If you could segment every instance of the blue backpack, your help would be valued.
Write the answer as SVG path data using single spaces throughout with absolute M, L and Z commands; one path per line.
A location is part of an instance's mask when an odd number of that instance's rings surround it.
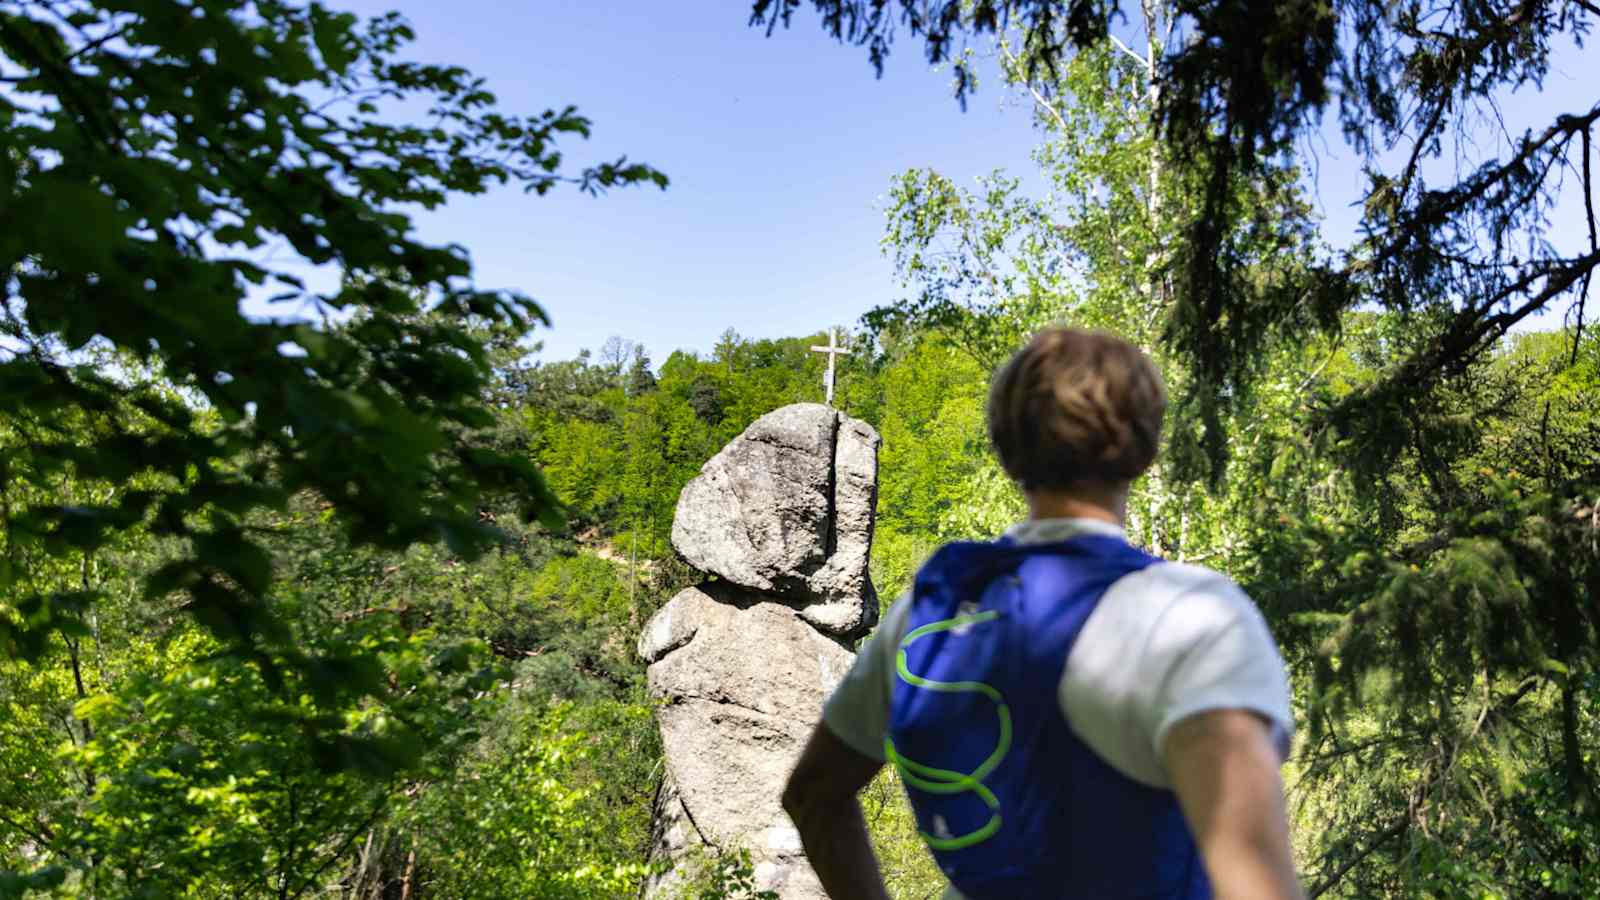
M 1088 616 L 1115 580 L 1160 561 L 1111 536 L 1087 535 L 1052 544 L 954 543 L 940 549 L 916 575 L 909 625 L 898 649 L 886 753 L 906 787 L 922 835 L 947 878 L 969 900 L 1043 900 L 1141 898 L 1172 900 L 1207 900 L 1212 894 L 1198 852 L 1173 792 L 1131 780 L 1105 762 L 1073 733 L 1061 711 L 1057 691 L 1067 658 Z

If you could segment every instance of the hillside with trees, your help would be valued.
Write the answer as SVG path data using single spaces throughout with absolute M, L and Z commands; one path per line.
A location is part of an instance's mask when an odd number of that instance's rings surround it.
M 632 897 L 645 877 L 662 756 L 634 640 L 648 616 L 692 578 L 668 539 L 678 491 L 720 447 L 773 407 L 821 399 L 823 334 L 754 339 L 730 332 L 656 361 L 625 335 L 567 361 L 535 352 L 544 312 L 524 295 L 478 289 L 461 248 L 421 241 L 403 212 L 506 184 L 530 192 L 667 186 L 666 175 L 627 158 L 571 166 L 591 123 L 571 107 L 516 117 L 466 69 L 408 62 L 409 25 L 290 2 L 0 2 L 0 762 L 0 897 Z M 1561 192 L 1591 211 L 1594 109 L 1565 115 L 1441 189 L 1416 173 L 1449 142 L 1456 108 L 1536 76 L 1553 40 L 1586 33 L 1600 15 L 1583 2 L 1463 12 L 1342 2 L 1127 8 L 1149 41 L 1132 48 L 1106 30 L 1110 6 L 1032 2 L 952 4 L 904 30 L 943 59 L 958 38 L 993 41 L 1002 76 L 1037 115 L 1033 181 L 999 171 L 977 182 L 918 167 L 889 185 L 883 245 L 904 290 L 855 325 L 834 403 L 883 435 L 872 576 L 886 605 L 942 541 L 996 535 L 1024 512 L 987 445 L 983 412 L 990 370 L 1049 321 L 1118 330 L 1150 350 L 1176 399 L 1159 466 L 1134 486 L 1127 532 L 1141 547 L 1227 572 L 1259 603 L 1289 662 L 1300 728 L 1287 770 L 1298 862 L 1311 897 L 1590 897 L 1600 881 L 1600 341 L 1583 316 L 1596 255 L 1593 212 L 1577 252 L 1546 232 Z M 1401 171 L 1374 175 L 1361 242 L 1334 252 L 1323 237 L 1292 142 L 1336 81 L 1351 89 L 1340 110 L 1358 147 L 1404 133 Z M 894 897 L 924 898 L 941 887 L 891 775 L 870 787 L 865 807 Z M 903 4 L 823 0 L 824 26 L 881 58 Z M 755 896 L 748 859 L 708 853 L 690 896 Z M 316 289 L 266 248 L 340 272 L 335 290 Z M 247 317 L 240 302 L 261 289 L 299 316 Z M 762 1 L 756 17 L 799 23 L 797 0 Z M 1573 313 L 1545 331 L 1518 324 L 1565 301 Z M 429 128 L 404 122 L 395 104 L 431 109 Z

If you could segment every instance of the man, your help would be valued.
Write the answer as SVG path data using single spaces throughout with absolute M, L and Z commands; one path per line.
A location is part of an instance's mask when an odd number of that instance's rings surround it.
M 1304 897 L 1292 867 L 1280 771 L 1293 726 L 1284 669 L 1273 640 L 1251 601 L 1226 577 L 1202 568 L 1164 562 L 1130 546 L 1121 534 L 1129 485 L 1154 462 L 1166 400 L 1159 373 L 1138 348 L 1110 335 L 1055 327 L 1040 334 L 995 374 L 988 407 L 990 437 L 1002 464 L 1026 497 L 1030 517 L 996 542 L 948 544 L 919 571 L 912 591 L 893 605 L 830 700 L 784 791 L 784 802 L 822 884 L 836 900 L 887 898 L 855 794 L 889 761 L 905 783 L 924 840 L 952 884 L 945 900 L 1136 898 L 1272 900 Z

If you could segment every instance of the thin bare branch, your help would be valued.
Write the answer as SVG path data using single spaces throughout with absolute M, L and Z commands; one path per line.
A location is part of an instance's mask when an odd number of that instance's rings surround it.
M 1033 84 L 1031 80 L 1023 79 L 1037 106 L 1049 114 L 1064 134 L 1068 131 L 1068 125 L 1062 114 L 1037 87 Z M 1018 60 L 1003 41 L 998 44 L 1009 65 L 1015 70 L 1019 64 Z
M 1144 56 L 1135 51 L 1114 34 L 1108 34 L 1109 39 L 1115 46 L 1140 64 L 1141 68 L 1149 68 L 1149 60 Z
M 88 39 L 81 28 L 76 29 L 80 35 L 84 35 L 87 42 L 74 50 L 71 54 L 64 58 L 63 62 L 71 62 L 84 55 L 93 52 L 108 43 L 123 36 L 130 30 L 131 26 L 125 26 L 95 39 Z M 52 10 L 58 18 L 62 16 L 58 11 Z
M 1588 231 L 1591 253 L 1600 252 L 1600 238 L 1597 234 L 1597 230 L 1591 160 L 1593 154 L 1591 128 L 1585 128 L 1581 136 L 1582 168 L 1582 182 Z M 1593 273 L 1591 269 L 1584 276 L 1576 307 L 1576 324 L 1569 365 L 1575 365 L 1583 334 L 1585 309 Z
M 1508 332 L 1514 325 L 1546 306 L 1551 300 L 1570 289 L 1600 265 L 1600 248 L 1584 256 L 1544 261 L 1491 295 L 1456 314 L 1455 323 L 1430 350 L 1413 356 L 1403 364 L 1392 381 L 1416 386 L 1442 375 L 1444 370 L 1473 358 L 1482 349 Z M 1542 279 L 1545 285 L 1513 308 L 1489 316 L 1489 311 L 1529 290 Z
M 1446 102 L 1437 102 L 1427 125 L 1419 132 L 1401 179 L 1401 190 L 1403 194 L 1409 193 L 1414 181 L 1424 149 L 1429 143 L 1428 136 L 1436 130 L 1445 112 L 1450 104 Z
M 1520 293 L 1541 278 L 1547 279 L 1544 288 L 1519 307 L 1482 319 L 1477 328 L 1471 330 L 1464 345 L 1469 347 L 1477 344 L 1487 337 L 1498 338 L 1519 321 L 1541 308 L 1552 299 L 1568 289 L 1582 278 L 1587 277 L 1600 262 L 1600 246 L 1583 257 L 1557 260 L 1518 280 L 1480 305 L 1480 311 L 1486 311 Z

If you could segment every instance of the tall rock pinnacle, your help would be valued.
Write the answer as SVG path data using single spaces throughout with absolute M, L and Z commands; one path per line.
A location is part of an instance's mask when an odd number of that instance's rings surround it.
M 762 416 L 712 458 L 680 494 L 672 530 L 673 545 L 686 561 L 713 579 L 673 596 L 646 625 L 637 649 L 647 662 L 650 693 L 663 704 L 658 713 L 667 763 L 666 782 L 657 803 L 656 852 L 676 862 L 697 845 L 724 851 L 750 849 L 759 885 L 788 900 L 826 897 L 801 852 L 798 835 L 778 804 L 781 788 L 828 695 L 849 668 L 853 657 L 841 642 L 864 633 L 876 621 L 877 601 L 867 570 L 875 514 L 878 435 L 871 427 L 822 404 L 795 404 Z M 653 895 L 663 894 L 682 874 L 674 870 L 651 886 Z

